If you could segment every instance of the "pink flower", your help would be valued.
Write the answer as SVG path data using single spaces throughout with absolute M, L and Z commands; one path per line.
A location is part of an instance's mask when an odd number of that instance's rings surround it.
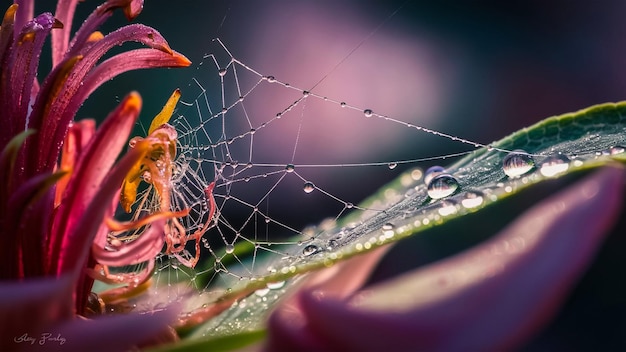
M 607 167 L 531 208 L 494 238 L 465 252 L 433 264 L 407 272 L 369 287 L 361 287 L 384 252 L 385 248 L 349 261 L 316 274 L 307 281 L 307 286 L 286 301 L 272 314 L 269 324 L 270 337 L 265 348 L 269 351 L 380 351 L 473 351 L 510 350 L 520 346 L 549 322 L 591 261 L 598 247 L 620 215 L 625 170 L 620 165 Z
M 158 214 L 143 235 L 133 241 L 123 242 L 108 254 L 103 254 L 113 208 L 119 197 L 120 187 L 132 167 L 157 148 L 162 148 L 163 141 L 148 136 L 118 160 L 118 156 L 126 144 L 141 109 L 141 99 L 137 93 L 130 93 L 96 130 L 94 120 L 73 121 L 78 109 L 91 93 L 104 82 L 125 71 L 143 68 L 188 66 L 191 61 L 170 48 L 165 40 L 155 29 L 139 24 L 128 25 L 106 35 L 95 30 L 117 9 L 123 9 L 129 20 L 138 15 L 143 5 L 142 0 L 109 0 L 97 8 L 85 21 L 70 42 L 70 26 L 78 0 L 59 0 L 55 16 L 47 12 L 33 18 L 34 0 L 18 1 L 7 10 L 0 29 L 0 105 L 3 127 L 0 133 L 0 243 L 2 249 L 0 277 L 1 315 L 0 350 L 31 349 L 30 342 L 46 337 L 39 348 L 57 350 L 63 338 L 63 350 L 86 350 L 88 345 L 100 350 L 126 349 L 161 332 L 168 333 L 167 323 L 176 317 L 175 308 L 145 315 L 112 316 L 90 321 L 80 318 L 95 308 L 89 306 L 93 277 L 99 278 L 96 269 L 104 265 L 127 265 L 139 261 L 148 261 L 162 248 L 164 218 L 172 214 Z M 36 78 L 41 51 L 49 33 L 52 33 L 52 70 L 40 85 Z M 128 41 L 140 42 L 148 47 L 118 54 L 100 62 L 107 50 Z M 142 273 L 121 277 L 131 290 L 147 279 L 150 268 Z

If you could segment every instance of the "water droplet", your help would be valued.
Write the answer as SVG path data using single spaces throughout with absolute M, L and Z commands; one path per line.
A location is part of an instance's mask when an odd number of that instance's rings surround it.
M 455 201 L 451 200 L 442 200 L 440 204 L 440 208 L 438 209 L 438 213 L 442 216 L 446 216 L 454 214 L 457 212 L 457 204 Z
M 221 68 L 221 70 L 220 68 L 218 72 L 219 76 L 221 76 L 222 77 L 226 75 L 227 71 L 225 68 Z
M 466 192 L 463 199 L 461 203 L 464 207 L 470 209 L 470 208 L 474 208 L 480 206 L 483 202 L 484 198 L 482 192 L 469 191 L 467 192 Z
M 386 236 L 391 237 L 394 235 L 394 231 L 395 227 L 394 225 L 390 223 L 387 223 L 382 226 L 382 228 L 383 234 Z
M 267 224 L 270 223 L 271 219 L 270 221 L 270 218 L 266 217 L 265 219 L 265 223 Z
M 273 290 L 279 289 L 283 287 L 285 285 L 285 281 L 279 281 L 277 282 L 271 282 L 266 285 L 268 289 Z
M 308 181 L 304 183 L 303 189 L 305 193 L 310 193 L 314 191 L 315 187 L 313 183 Z
M 349 202 L 347 203 L 345 203 L 345 207 L 348 209 L 352 209 L 354 206 L 354 204 Z
M 286 172 L 290 173 L 294 171 L 295 169 L 295 165 L 291 164 L 287 164 L 285 168 Z
M 540 169 L 541 174 L 547 177 L 551 177 L 564 172 L 569 168 L 569 164 L 570 160 L 569 158 L 562 154 L 556 154 L 546 158 L 542 163 Z
M 534 165 L 534 161 L 532 157 L 522 150 L 518 149 L 513 151 L 503 158 L 503 170 L 505 174 L 509 177 L 513 178 L 518 177 L 528 172 L 533 169 Z
M 266 80 L 270 83 L 274 83 L 276 80 L 274 76 L 266 76 Z
M 279 119 L 282 117 L 282 113 L 280 112 L 276 114 L 276 118 Z
M 615 155 L 620 154 L 626 152 L 626 148 L 622 146 L 614 146 L 602 152 L 603 155 Z
M 388 164 L 388 168 L 391 170 L 395 169 L 398 165 L 397 163 L 393 162 Z
M 310 94 L 310 92 L 305 90 L 304 92 L 303 90 L 303 95 L 304 97 L 308 97 Z
M 346 102 L 341 102 L 340 105 L 343 109 L 344 108 L 347 106 Z
M 229 254 L 233 253 L 234 251 L 234 245 L 232 244 L 227 244 L 225 248 L 225 252 Z
M 436 176 L 445 172 L 444 168 L 440 166 L 433 166 L 429 168 L 428 168 L 424 174 L 424 183 L 428 185 L 432 179 Z
M 255 291 L 255 293 L 257 296 L 262 297 L 268 294 L 270 290 L 269 288 L 262 288 L 264 289 L 259 289 Z
M 434 199 L 439 199 L 444 198 L 451 195 L 458 189 L 459 185 L 458 181 L 452 175 L 446 174 L 438 174 L 428 183 L 427 192 L 430 197 Z
M 309 256 L 314 254 L 320 251 L 319 247 L 318 247 L 315 245 L 307 245 L 303 250 L 302 252 L 304 256 Z
M 370 109 L 365 109 L 364 112 L 365 117 L 371 117 L 373 115 L 373 111 Z

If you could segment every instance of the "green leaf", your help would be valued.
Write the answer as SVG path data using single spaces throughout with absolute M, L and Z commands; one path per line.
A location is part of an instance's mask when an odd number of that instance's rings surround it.
M 361 206 L 372 210 L 353 212 L 338 220 L 335 227 L 323 231 L 313 239 L 297 245 L 285 246 L 280 251 L 292 254 L 282 260 L 268 261 L 265 265 L 266 270 L 253 280 L 242 280 L 207 305 L 228 303 L 230 307 L 198 328 L 189 338 L 196 342 L 187 342 L 188 346 L 200 346 L 211 341 L 215 344 L 226 336 L 245 336 L 251 332 L 262 331 L 268 314 L 274 305 L 309 272 L 331 266 L 338 262 L 405 238 L 424 238 L 444 256 L 463 249 L 483 240 L 517 215 L 520 204 L 527 204 L 552 191 L 559 181 L 577 176 L 611 162 L 626 162 L 626 141 L 626 102 L 594 106 L 578 112 L 549 118 L 528 128 L 523 129 L 485 148 L 478 149 L 447 168 L 446 172 L 458 181 L 458 186 L 450 196 L 435 200 L 429 196 L 419 169 L 410 170 L 366 200 Z M 532 169 L 517 177 L 508 177 L 503 170 L 503 160 L 511 150 L 522 149 L 533 158 Z M 566 163 L 544 165 L 552 155 L 565 156 Z M 283 287 L 274 283 L 285 281 Z M 467 231 L 473 227 L 481 231 Z

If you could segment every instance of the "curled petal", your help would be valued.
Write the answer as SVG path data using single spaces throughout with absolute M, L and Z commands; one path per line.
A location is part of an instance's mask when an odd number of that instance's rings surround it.
M 63 50 L 63 54 L 67 51 L 66 57 L 77 55 L 84 47 L 90 36 L 94 32 L 110 17 L 115 9 L 123 8 L 129 20 L 133 19 L 128 16 L 129 15 L 137 16 L 140 12 L 143 6 L 143 0 L 109 0 L 95 9 L 83 23 L 79 30 L 77 31 L 69 45 L 69 50 Z M 65 49 L 67 49 L 68 45 L 66 42 Z
M 590 259 L 619 214 L 625 173 L 622 167 L 608 167 L 532 208 L 495 238 L 462 254 L 414 271 L 367 289 L 346 302 L 324 298 L 323 290 L 317 293 L 305 292 L 300 295 L 299 310 L 279 310 L 270 321 L 273 334 L 269 348 L 306 346 L 307 342 L 319 347 L 402 350 L 509 350 L 527 338 L 550 319 L 569 290 L 584 271 Z
M 16 12 L 18 8 L 18 4 L 12 4 L 6 11 L 3 17 L 2 23 L 0 27 L 0 66 L 2 69 L 2 73 L 8 67 L 6 62 L 8 57 L 9 49 L 13 43 L 14 29 L 15 22 Z
M 76 96 L 77 101 L 83 101 L 102 84 L 120 74 L 128 71 L 147 68 L 166 67 L 188 67 L 191 63 L 186 57 L 179 53 L 174 51 L 170 54 L 159 50 L 151 49 L 136 49 L 115 56 L 101 63 L 92 70 L 86 78 L 82 87 L 77 91 Z
M 162 218 L 152 222 L 146 230 L 142 232 L 138 238 L 126 243 L 123 242 L 113 250 L 108 250 L 104 247 L 96 244 L 92 247 L 92 252 L 97 262 L 103 265 L 112 266 L 119 266 L 132 265 L 148 261 L 154 259 L 163 247 L 164 241 L 163 229 L 165 225 L 166 220 Z
M 30 150 L 31 160 L 37 160 L 38 168 L 50 168 L 57 159 L 61 145 L 67 131 L 67 127 L 84 100 L 85 96 L 75 96 L 85 78 L 89 72 L 106 52 L 113 47 L 128 41 L 136 41 L 171 54 L 172 50 L 162 36 L 153 28 L 138 24 L 133 24 L 121 28 L 107 35 L 101 40 L 94 43 L 85 50 L 81 50 L 82 59 L 75 64 L 71 70 L 69 76 L 54 100 L 50 101 L 50 97 L 40 94 L 34 106 L 30 126 L 42 132 L 37 147 Z M 56 83 L 46 78 L 43 89 L 53 90 L 50 86 Z M 62 62 L 59 66 L 65 66 Z

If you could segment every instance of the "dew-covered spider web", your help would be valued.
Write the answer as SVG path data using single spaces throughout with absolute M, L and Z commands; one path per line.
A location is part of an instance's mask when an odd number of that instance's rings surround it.
M 220 40 L 215 39 L 212 54 L 207 54 L 197 68 L 197 74 L 187 87 L 181 87 L 182 97 L 170 122 L 178 133 L 171 202 L 173 211 L 189 209 L 189 215 L 178 220 L 188 235 L 203 231 L 196 241 L 188 241 L 184 250 L 174 255 L 163 252 L 157 258 L 153 280 L 158 290 L 143 303 L 151 307 L 200 293 L 198 300 L 186 300 L 190 310 L 233 286 L 271 273 L 279 263 L 311 255 L 322 249 L 314 244 L 318 238 L 328 239 L 330 246 L 342 246 L 342 239 L 335 231 L 356 226 L 354 219 L 366 219 L 384 213 L 399 195 L 389 194 L 389 204 L 377 202 L 361 205 L 364 197 L 404 171 L 403 184 L 423 183 L 425 165 L 445 159 L 464 155 L 485 145 L 427 128 L 411 121 L 411 116 L 388 116 L 367 106 L 357 106 L 338 97 L 327 96 L 321 91 L 289 85 L 288 80 L 258 71 L 238 59 Z M 350 127 L 364 124 L 377 128 L 382 125 L 411 131 L 417 138 L 422 136 L 456 142 L 460 151 L 451 154 L 430 156 L 415 152 L 416 158 L 377 160 L 358 160 L 342 159 L 342 144 L 336 142 L 336 138 L 350 138 L 357 148 L 376 148 L 377 141 L 361 139 L 351 134 Z M 158 196 L 150 187 L 144 187 L 144 194 L 138 197 L 139 212 L 149 212 L 157 208 Z M 384 174 L 383 181 L 379 181 L 363 195 L 355 195 L 351 190 L 367 183 L 367 178 L 377 172 Z M 209 219 L 210 195 L 215 199 L 215 215 Z M 197 257 L 199 261 L 193 268 L 187 263 Z M 205 191 L 212 185 L 211 195 Z

